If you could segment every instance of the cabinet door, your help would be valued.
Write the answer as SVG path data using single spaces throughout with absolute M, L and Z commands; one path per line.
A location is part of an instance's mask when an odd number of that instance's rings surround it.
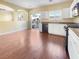
M 53 34 L 54 29 L 54 25 L 52 24 L 48 24 L 48 32 L 49 34 Z
M 70 16 L 70 8 L 66 8 L 62 9 L 62 18 L 69 18 Z
M 40 19 L 48 19 L 49 18 L 49 14 L 46 10 L 45 12 L 41 12 Z
M 49 14 L 49 19 L 58 20 L 62 18 L 62 10 L 52 10 L 54 11 L 50 11 Z

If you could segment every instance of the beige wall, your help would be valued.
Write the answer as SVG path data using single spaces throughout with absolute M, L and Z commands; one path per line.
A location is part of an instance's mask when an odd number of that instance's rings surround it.
M 14 28 L 16 25 L 16 23 L 11 21 L 7 22 L 0 22 L 0 33 L 8 32 L 13 29 L 14 29 Z
M 3 22 L 5 21 L 0 21 L 0 33 L 7 32 L 9 32 L 11 30 L 15 29 L 15 28 L 17 25 L 17 23 L 15 19 L 15 16 L 14 16 L 16 12 L 18 9 L 22 9 L 26 11 L 26 15 L 25 18 L 26 18 L 25 22 L 28 23 L 28 9 L 25 9 L 21 7 L 8 3 L 0 0 L 0 4 L 2 4 L 10 7 L 14 9 L 15 11 L 12 13 L 13 19 L 12 21 L 7 21 Z M 1 17 L 0 19 L 2 20 Z

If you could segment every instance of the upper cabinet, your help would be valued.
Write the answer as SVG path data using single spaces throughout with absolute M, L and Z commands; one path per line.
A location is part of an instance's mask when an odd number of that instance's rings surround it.
M 49 19 L 55 19 L 53 20 L 60 19 L 62 18 L 62 11 L 60 10 L 53 10 L 55 11 L 50 11 L 49 14 Z
M 70 8 L 62 8 L 64 9 L 54 10 L 49 12 L 49 19 L 59 19 L 66 18 L 70 18 Z
M 41 15 L 40 14 L 40 19 L 48 19 L 49 17 L 49 12 L 48 11 L 45 11 L 40 13 Z
M 70 18 L 71 17 L 70 14 L 70 8 L 65 8 L 63 9 L 62 10 L 62 18 Z

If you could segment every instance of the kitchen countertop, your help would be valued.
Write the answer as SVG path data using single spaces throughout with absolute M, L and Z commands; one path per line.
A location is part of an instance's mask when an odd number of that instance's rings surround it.
M 47 24 L 49 23 L 56 24 L 79 24 L 79 21 L 75 22 L 72 18 L 65 18 L 67 19 L 57 20 L 52 20 L 44 19 L 39 22 Z M 71 28 L 71 29 L 79 38 L 79 28 Z
M 79 38 L 79 28 L 71 28 L 71 29 Z
M 71 18 L 72 19 L 68 18 L 67 19 L 57 20 L 49 20 L 45 19 L 44 21 L 44 19 L 39 22 L 44 23 L 48 23 L 61 24 L 72 24 L 79 23 L 79 22 L 73 22 L 75 21 Z

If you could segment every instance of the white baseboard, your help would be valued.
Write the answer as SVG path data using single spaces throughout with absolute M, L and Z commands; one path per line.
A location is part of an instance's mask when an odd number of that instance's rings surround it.
M 0 33 L 0 36 L 3 35 L 11 34 L 12 33 L 20 31 L 27 29 L 27 27 L 23 27 L 25 28 L 21 28 L 9 31 L 4 33 Z

